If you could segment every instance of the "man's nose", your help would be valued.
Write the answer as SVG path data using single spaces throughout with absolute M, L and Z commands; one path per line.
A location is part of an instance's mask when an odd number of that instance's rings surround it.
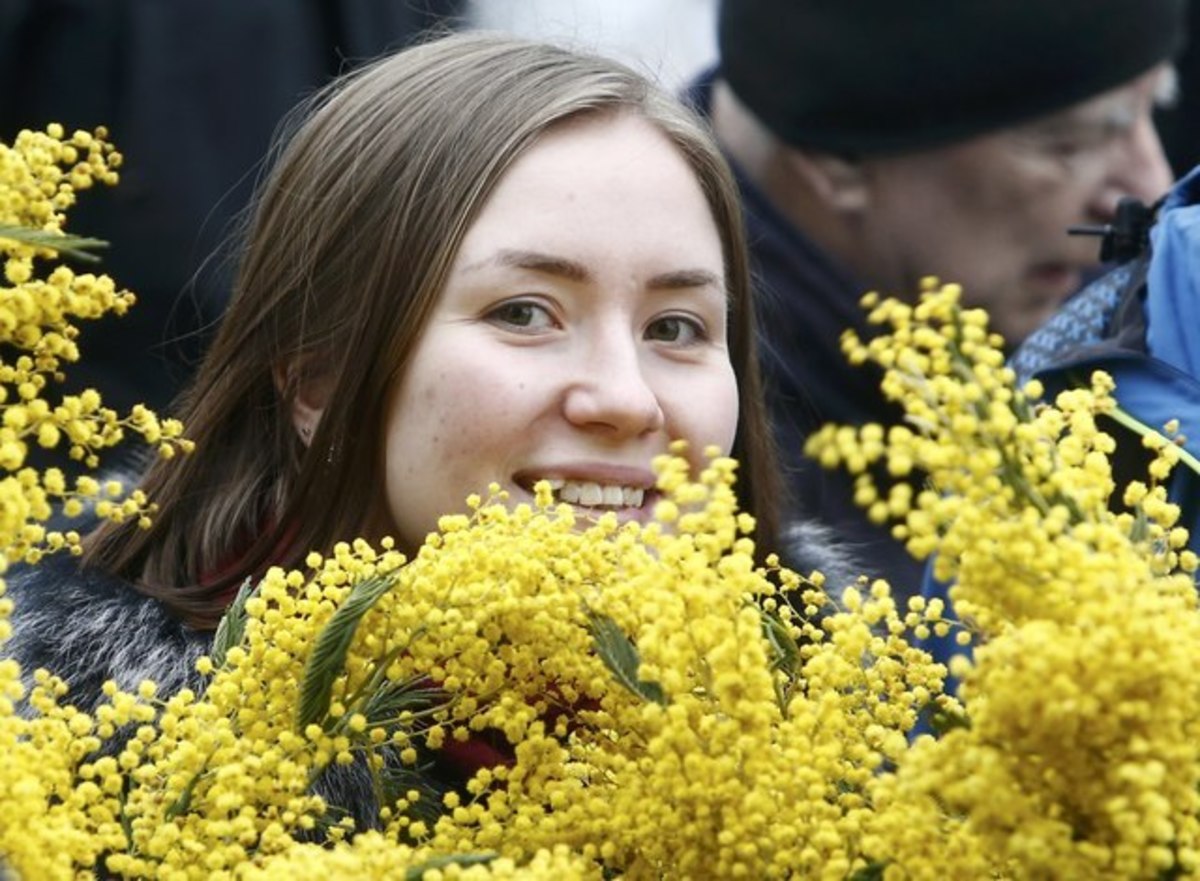
M 1162 143 L 1151 116 L 1147 114 L 1141 117 L 1130 133 L 1126 143 L 1114 153 L 1104 184 L 1093 207 L 1093 213 L 1106 222 L 1114 217 L 1119 200 L 1125 196 L 1131 196 L 1146 204 L 1153 204 L 1171 187 L 1173 177 Z

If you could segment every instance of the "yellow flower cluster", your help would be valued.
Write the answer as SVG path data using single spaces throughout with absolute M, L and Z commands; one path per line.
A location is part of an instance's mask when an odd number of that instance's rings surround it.
M 375 831 L 357 836 L 349 846 L 330 848 L 315 844 L 297 845 L 288 852 L 265 862 L 262 866 L 249 867 L 238 876 L 248 881 L 273 881 L 278 878 L 293 881 L 327 881 L 331 878 L 408 878 L 424 881 L 498 881 L 502 879 L 520 879 L 524 881 L 583 881 L 600 878 L 594 868 L 564 847 L 536 854 L 527 864 L 520 866 L 505 858 L 457 856 L 451 858 L 423 857 L 420 852 Z
M 126 694 L 110 684 L 94 713 L 80 713 L 53 671 L 38 671 L 27 695 L 16 664 L 0 659 L 0 876 L 47 879 L 82 877 L 295 879 L 349 876 L 440 879 L 752 877 L 871 878 L 1175 878 L 1200 874 L 1200 686 L 1191 684 L 1200 661 L 1194 556 L 1161 484 L 1183 456 L 1168 434 L 1144 433 L 1154 459 L 1146 481 L 1116 487 L 1102 417 L 1120 418 L 1106 376 L 1047 405 L 1036 385 L 1017 391 L 984 315 L 958 306 L 958 288 L 929 283 L 918 305 L 870 299 L 871 319 L 885 331 L 869 341 L 846 337 L 848 356 L 884 367 L 884 390 L 907 410 L 904 426 L 827 427 L 807 447 L 822 463 L 857 474 L 856 498 L 919 556 L 933 555 L 962 622 L 951 622 L 938 599 L 897 609 L 884 582 L 834 586 L 755 559 L 752 518 L 735 506 L 735 462 L 710 454 L 706 468 L 692 476 L 680 446 L 656 463 L 662 499 L 650 525 L 586 518 L 540 485 L 535 505 L 510 505 L 497 488 L 439 524 L 413 558 L 358 540 L 309 557 L 304 571 L 273 570 L 238 595 L 200 666 L 202 693 L 159 694 L 152 682 Z M 59 445 L 88 464 L 126 428 L 168 453 L 189 448 L 177 425 L 140 409 L 119 420 L 90 392 L 49 405 L 44 394 L 74 351 L 72 320 L 128 306 L 110 282 L 55 268 L 41 281 L 35 261 L 67 252 L 61 216 L 79 188 L 111 178 L 118 161 L 102 134 L 65 136 L 53 127 L 0 150 L 0 235 L 9 287 L 0 288 L 0 340 L 22 354 L 0 374 L 0 564 L 76 545 L 79 537 L 45 532 L 51 504 L 125 519 L 149 516 L 149 500 L 105 482 L 23 467 L 28 444 Z M 962 703 L 941 694 L 946 671 L 913 642 L 952 631 L 975 643 L 973 660 L 957 659 Z M 446 775 L 460 749 L 485 742 L 509 758 L 458 781 Z M 950 728 L 937 739 L 909 737 L 921 710 L 933 710 Z M 0 596 L 0 644 L 9 637 L 9 604 Z
M 870 803 L 866 791 L 875 770 L 901 753 L 919 706 L 939 689 L 943 672 L 897 637 L 904 629 L 884 586 L 858 604 L 855 590 L 847 592 L 851 610 L 836 613 L 820 590 L 781 570 L 774 581 L 753 566 L 749 519 L 735 511 L 732 490 L 733 462 L 717 458 L 694 484 L 685 481 L 682 461 L 660 463 L 669 500 L 659 513 L 673 528 L 617 526 L 608 518 L 579 534 L 568 508 L 549 516 L 516 512 L 517 535 L 503 535 L 477 560 L 482 536 L 470 530 L 445 536 L 444 551 L 462 554 L 463 566 L 446 585 L 464 627 L 448 646 L 442 633 L 407 654 L 441 659 L 434 675 L 456 686 L 449 735 L 462 737 L 479 728 L 501 729 L 515 746 L 515 764 L 480 774 L 469 786 L 470 799 L 451 799 L 449 814 L 433 826 L 429 840 L 438 851 L 494 850 L 517 859 L 563 842 L 606 869 L 634 876 L 842 877 L 863 867 L 858 842 Z M 609 625 L 641 663 L 609 676 L 601 665 Z M 397 591 L 395 600 L 410 604 L 417 585 L 430 584 L 417 559 L 411 569 L 414 589 Z M 509 516 L 495 508 L 481 513 L 498 524 Z
M 21 132 L 11 146 L 0 144 L 0 256 L 4 269 L 0 292 L 0 574 L 14 561 L 36 562 L 45 552 L 78 548 L 78 534 L 45 529 L 54 504 L 69 517 L 82 513 L 86 503 L 101 517 L 119 520 L 148 518 L 153 508 L 139 491 L 124 495 L 119 483 L 82 476 L 70 483 L 59 468 L 41 472 L 25 465 L 31 443 L 47 449 L 65 446 L 71 457 L 94 468 L 100 451 L 119 442 L 128 428 L 168 455 L 190 448 L 179 424 L 139 407 L 124 419 L 105 407 L 95 390 L 53 399 L 48 394 L 62 376 L 64 364 L 78 359 L 76 321 L 123 313 L 134 300 L 106 277 L 79 273 L 54 262 L 63 255 L 86 257 L 85 247 L 96 243 L 64 234 L 64 219 L 78 192 L 98 182 L 114 183 L 120 159 L 102 132 L 67 135 L 54 124 L 44 132 Z M 8 867 L 24 877 L 73 877 L 76 869 L 93 866 L 102 851 L 124 847 L 120 802 L 124 780 L 113 758 L 88 760 L 117 725 L 149 722 L 156 714 L 125 697 L 93 719 L 57 702 L 63 693 L 63 683 L 41 673 L 31 694 L 26 695 L 16 663 L 0 659 L 0 834 L 0 876 Z M 0 581 L 0 647 L 10 637 L 10 605 Z M 30 719 L 16 713 L 23 702 L 36 714 Z
M 0 257 L 4 262 L 4 277 L 0 281 L 0 344 L 7 352 L 0 362 L 0 477 L 0 544 L 10 560 L 36 560 L 44 550 L 79 546 L 76 533 L 48 533 L 41 524 L 49 517 L 51 503 L 60 502 L 68 515 L 81 513 L 86 502 L 94 500 L 97 515 L 115 519 L 144 518 L 151 512 L 146 500 L 137 493 L 115 502 L 121 494 L 88 477 L 70 484 L 59 469 L 49 469 L 44 475 L 24 466 L 31 443 L 46 449 L 65 447 L 70 457 L 92 468 L 98 466 L 99 452 L 120 442 L 129 429 L 168 456 L 190 447 L 177 420 L 161 420 L 141 406 L 124 418 L 105 406 L 93 389 L 54 400 L 48 393 L 62 377 L 63 365 L 79 359 L 76 321 L 95 319 L 109 313 L 123 314 L 133 302 L 132 294 L 118 290 L 109 276 L 81 273 L 55 262 L 64 253 L 79 256 L 78 241 L 63 233 L 66 211 L 74 204 L 77 192 L 98 182 L 114 184 L 121 158 L 100 130 L 94 133 L 79 131 L 68 137 L 57 124 L 44 132 L 21 131 L 11 146 L 0 144 Z M 39 272 L 39 261 L 50 261 L 48 272 Z
M 1200 628 L 1194 579 L 1196 560 L 1160 483 L 1180 456 L 1177 448 L 1158 434 L 1147 435 L 1157 456 L 1147 481 L 1116 490 L 1109 460 L 1115 441 L 1098 427 L 1097 416 L 1115 413 L 1111 379 L 1097 374 L 1090 388 L 1065 392 L 1051 405 L 1040 403 L 1037 384 L 1018 392 L 982 313 L 960 308 L 958 288 L 929 282 L 918 306 L 871 300 L 871 319 L 887 331 L 865 343 L 849 334 L 845 347 L 855 361 L 871 360 L 885 368 L 884 390 L 907 411 L 906 426 L 825 429 L 811 440 L 808 451 L 826 464 L 846 466 L 858 474 L 860 499 L 920 556 L 937 553 L 937 576 L 955 580 L 949 596 L 977 639 L 972 665 L 960 658 L 965 723 L 936 741 L 923 739 L 875 789 L 877 810 L 866 850 L 888 865 L 885 877 L 1151 878 L 1192 876 L 1199 870 L 1200 692 L 1193 673 L 1200 662 Z M 877 487 L 877 475 L 926 474 L 928 484 L 916 494 Z
M 307 573 L 272 570 L 258 588 L 239 600 L 201 670 L 212 675 L 205 694 L 157 698 L 148 684 L 135 696 L 115 691 L 91 719 L 38 694 L 39 722 L 56 737 L 27 744 L 59 755 L 63 776 L 39 795 L 62 803 L 47 811 L 80 842 L 76 850 L 9 858 L 32 875 L 103 859 L 107 871 L 123 877 L 291 877 L 299 867 L 364 873 L 431 867 L 424 877 L 663 877 L 716 876 L 841 878 L 867 868 L 862 845 L 872 811 L 871 789 L 881 768 L 900 760 L 917 713 L 940 689 L 944 669 L 904 642 L 905 624 L 883 584 L 846 590 L 838 610 L 817 585 L 779 567 L 764 572 L 753 564 L 752 520 L 735 509 L 733 461 L 715 458 L 693 484 L 682 459 L 663 457 L 660 521 L 643 528 L 608 516 L 583 524 L 569 505 L 554 505 L 545 486 L 536 507 L 472 499 L 473 514 L 446 517 L 413 560 L 357 542 L 309 559 Z M 435 804 L 413 782 L 445 746 L 487 733 L 511 745 L 512 763 L 485 768 Z M 358 762 L 373 776 L 383 833 L 349 837 L 342 805 L 327 805 L 309 790 L 326 772 Z M 95 760 L 96 738 L 116 745 L 112 757 Z M 323 849 L 304 841 L 315 831 L 327 841 Z

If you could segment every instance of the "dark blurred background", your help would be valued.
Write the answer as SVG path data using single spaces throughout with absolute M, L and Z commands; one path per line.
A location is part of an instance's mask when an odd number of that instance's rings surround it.
M 95 386 L 109 405 L 123 412 L 138 401 L 164 409 L 196 361 L 227 300 L 232 263 L 220 249 L 248 201 L 273 134 L 288 109 L 337 74 L 409 41 L 427 28 L 459 25 L 465 0 L 0 0 L 0 138 L 9 141 L 21 128 L 41 128 L 55 120 L 71 131 L 105 125 L 125 160 L 120 185 L 86 192 L 68 218 L 69 230 L 110 241 L 101 269 L 138 296 L 139 304 L 124 317 L 84 323 L 82 363 L 69 372 L 72 387 Z

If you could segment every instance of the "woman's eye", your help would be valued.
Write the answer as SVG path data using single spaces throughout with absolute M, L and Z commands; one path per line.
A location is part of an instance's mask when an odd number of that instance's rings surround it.
M 523 330 L 538 330 L 551 328 L 555 326 L 555 322 L 549 311 L 544 307 L 535 302 L 524 300 L 516 300 L 503 303 L 487 313 L 487 318 L 494 323 Z
M 693 344 L 704 340 L 707 336 L 703 327 L 697 320 L 682 316 L 666 316 L 656 319 L 648 325 L 645 334 L 647 340 L 684 345 Z

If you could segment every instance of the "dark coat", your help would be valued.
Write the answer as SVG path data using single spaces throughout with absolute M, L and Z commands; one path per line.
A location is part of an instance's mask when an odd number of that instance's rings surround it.
M 231 259 L 214 253 L 234 231 L 235 221 L 248 203 L 273 134 L 288 111 L 339 73 L 408 42 L 422 29 L 451 22 L 465 9 L 465 0 L 248 0 L 2 0 L 0 10 L 0 137 L 8 142 L 21 128 L 41 129 L 57 121 L 69 131 L 105 125 L 125 160 L 118 187 L 99 187 L 83 195 L 70 217 L 68 230 L 109 241 L 102 269 L 138 295 L 139 305 L 124 317 L 86 323 L 81 339 L 87 357 L 71 373 L 72 382 L 100 389 L 107 405 L 124 412 L 140 401 L 159 411 L 168 404 L 197 361 L 211 327 L 224 311 L 231 282 Z
M 728 156 L 738 182 L 746 221 L 754 275 L 760 357 L 769 415 L 790 495 L 793 514 L 826 524 L 856 557 L 866 562 L 865 575 L 887 578 L 896 594 L 908 596 L 918 592 L 923 567 L 890 534 L 889 528 L 873 524 L 853 499 L 853 480 L 844 470 L 825 470 L 802 453 L 806 436 L 827 423 L 859 426 L 869 423 L 895 424 L 903 417 L 900 408 L 885 399 L 880 389 L 882 374 L 871 365 L 851 366 L 839 347 L 843 331 L 853 328 L 863 338 L 873 335 L 858 301 L 867 289 L 846 267 L 838 263 L 784 217 Z M 684 98 L 703 115 L 709 114 L 714 70 L 692 84 Z

